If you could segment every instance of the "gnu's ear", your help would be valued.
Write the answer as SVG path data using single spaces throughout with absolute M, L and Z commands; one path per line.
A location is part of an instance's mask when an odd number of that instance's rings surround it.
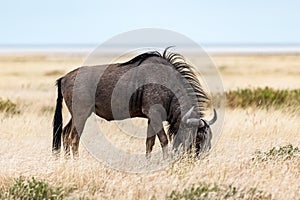
M 187 123 L 188 119 L 190 118 L 192 113 L 194 109 L 194 105 L 182 118 L 182 122 Z

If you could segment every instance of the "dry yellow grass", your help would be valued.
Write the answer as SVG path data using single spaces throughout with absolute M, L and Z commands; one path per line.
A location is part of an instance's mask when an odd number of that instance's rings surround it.
M 299 88 L 300 86 L 299 78 L 300 74 L 300 56 L 297 54 L 288 54 L 284 55 L 278 54 L 267 54 L 265 55 L 216 55 L 212 56 L 215 62 L 222 74 L 225 87 L 227 89 L 251 87 L 255 87 L 259 86 L 262 87 L 266 86 L 283 89 L 292 88 Z
M 0 113 L 0 187 L 7 187 L 12 179 L 21 176 L 30 177 L 34 176 L 39 179 L 43 179 L 50 184 L 72 189 L 69 199 L 84 197 L 102 199 L 149 199 L 153 197 L 157 199 L 162 199 L 173 190 L 182 190 L 200 182 L 233 185 L 239 188 L 249 188 L 253 187 L 271 194 L 274 199 L 299 199 L 300 193 L 300 156 L 287 160 L 278 159 L 265 162 L 255 162 L 251 160 L 257 149 L 266 151 L 275 146 L 285 145 L 290 143 L 296 146 L 300 146 L 300 116 L 295 112 L 283 112 L 279 110 L 265 110 L 243 109 L 227 110 L 225 123 L 221 137 L 209 156 L 204 159 L 195 162 L 185 161 L 174 163 L 171 167 L 152 173 L 136 174 L 117 171 L 109 168 L 95 160 L 81 145 L 80 150 L 80 158 L 76 160 L 67 160 L 61 159 L 57 161 L 51 159 L 52 125 L 53 108 L 55 104 L 56 92 L 54 85 L 55 80 L 62 74 L 78 66 L 83 62 L 84 56 L 50 55 L 0 55 L 0 93 L 2 98 L 9 98 L 17 104 L 22 114 L 10 116 Z M 276 55 L 262 56 L 254 55 L 238 56 L 214 55 L 213 59 L 220 69 L 225 86 L 229 89 L 247 86 L 253 87 L 266 85 L 277 88 L 299 88 L 300 60 L 300 55 Z M 111 128 L 111 124 L 103 122 L 103 126 L 116 136 L 119 131 Z M 140 151 L 144 151 L 144 142 L 135 145 Z M 67 122 L 68 114 L 64 111 L 64 122 Z M 159 142 L 154 146 L 159 149 Z

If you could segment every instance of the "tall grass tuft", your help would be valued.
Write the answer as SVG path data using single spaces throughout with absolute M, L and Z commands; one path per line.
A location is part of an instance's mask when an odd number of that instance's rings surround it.
M 265 108 L 267 109 L 271 107 L 277 109 L 284 107 L 291 108 L 300 108 L 300 89 L 286 90 L 274 89 L 267 87 L 263 88 L 259 88 L 253 89 L 245 88 L 247 89 L 239 89 L 227 92 L 226 95 L 227 105 L 231 108 L 235 108 L 239 107 L 241 108 L 252 107 Z
M 14 114 L 18 114 L 21 112 L 17 109 L 17 105 L 10 100 L 9 99 L 3 100 L 1 97 L 0 99 L 0 112 L 5 112 L 3 113 L 14 115 Z

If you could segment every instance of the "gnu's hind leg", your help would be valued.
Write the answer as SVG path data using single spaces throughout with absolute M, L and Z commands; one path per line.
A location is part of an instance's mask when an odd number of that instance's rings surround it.
M 70 120 L 66 126 L 64 127 L 63 132 L 63 146 L 65 154 L 65 155 L 68 159 L 70 156 L 70 146 L 71 144 L 70 137 L 72 126 L 72 119 L 70 119 Z
M 79 144 L 80 138 L 84 128 L 86 121 L 90 115 L 92 113 L 90 112 L 86 112 L 86 109 L 85 111 L 80 113 L 78 111 L 75 119 L 74 117 L 72 123 L 74 123 L 72 126 L 72 130 L 70 136 L 70 141 L 72 149 L 73 157 L 75 158 L 79 156 Z M 87 109 L 90 110 L 92 109 Z
M 72 129 L 70 140 L 71 142 L 72 151 L 73 155 L 74 158 L 78 158 L 79 156 L 79 146 L 80 136 L 75 128 Z

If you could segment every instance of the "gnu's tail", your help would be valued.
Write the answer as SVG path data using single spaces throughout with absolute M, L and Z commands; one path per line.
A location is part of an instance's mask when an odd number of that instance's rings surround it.
M 61 90 L 61 82 L 62 78 L 61 78 L 56 81 L 57 89 L 57 98 L 55 112 L 53 122 L 53 137 L 52 150 L 53 154 L 57 155 L 58 154 L 60 153 L 61 143 L 61 137 L 63 124 L 62 119 L 62 104 L 63 98 Z

